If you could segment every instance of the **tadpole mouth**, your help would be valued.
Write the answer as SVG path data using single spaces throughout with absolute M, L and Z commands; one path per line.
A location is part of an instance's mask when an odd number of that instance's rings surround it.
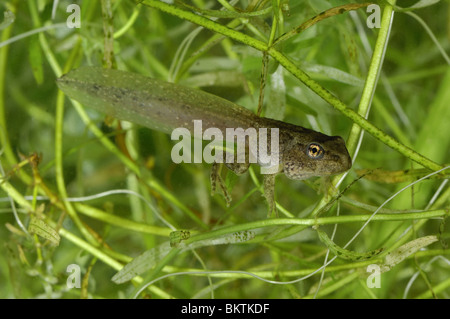
M 347 154 L 347 155 L 344 161 L 346 163 L 345 168 L 345 170 L 349 170 L 352 166 L 352 160 L 348 153 Z
M 342 168 L 343 169 L 339 172 L 343 172 L 349 170 L 352 166 L 352 160 L 350 156 L 347 147 L 346 149 L 345 141 L 343 138 L 338 136 L 337 138 L 341 143 L 341 150 L 340 161 Z

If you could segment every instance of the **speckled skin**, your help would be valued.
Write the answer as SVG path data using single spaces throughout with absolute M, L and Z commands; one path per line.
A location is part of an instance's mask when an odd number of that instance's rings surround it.
M 289 179 L 304 179 L 314 176 L 327 176 L 346 171 L 351 168 L 351 160 L 342 138 L 337 136 L 330 136 L 305 128 L 283 122 L 257 116 L 250 111 L 229 101 L 203 91 L 154 79 L 128 72 L 90 67 L 83 67 L 72 71 L 57 80 L 58 87 L 70 97 L 80 102 L 86 106 L 91 107 L 121 120 L 125 120 L 167 133 L 171 133 L 174 128 L 184 127 L 193 132 L 193 120 L 202 120 L 202 126 L 203 130 L 214 127 L 224 132 L 226 128 L 279 128 L 279 133 L 280 166 L 278 171 L 284 173 Z M 308 147 L 312 142 L 322 145 L 324 155 L 319 158 L 311 158 L 308 154 Z M 244 164 L 244 168 L 240 165 L 227 165 L 232 169 L 241 174 L 249 166 Z M 273 206 L 273 190 L 266 190 L 266 197 L 272 210 Z M 266 176 L 265 185 L 273 188 L 274 176 Z

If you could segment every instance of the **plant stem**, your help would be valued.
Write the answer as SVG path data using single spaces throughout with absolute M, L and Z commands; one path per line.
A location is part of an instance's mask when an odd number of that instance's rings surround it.
M 358 114 L 366 118 L 368 117 L 369 111 L 376 88 L 379 76 L 381 72 L 383 62 L 394 13 L 392 6 L 387 5 L 384 9 L 381 24 L 368 72 L 362 94 L 358 109 Z M 361 132 L 361 126 L 354 123 L 351 129 L 350 135 L 347 141 L 347 146 L 349 153 L 354 155 Z
M 114 225 L 133 231 L 152 234 L 160 236 L 168 237 L 172 230 L 168 228 L 164 228 L 130 220 L 111 214 L 105 212 L 96 208 L 80 203 L 73 204 L 78 212 L 82 214 L 109 224 Z
M 386 214 L 379 214 L 372 217 L 369 215 L 345 215 L 328 217 L 312 218 L 288 218 L 268 219 L 252 222 L 224 227 L 208 232 L 195 235 L 186 240 L 185 243 L 189 244 L 193 242 L 214 238 L 236 232 L 247 231 L 253 229 L 277 226 L 296 225 L 309 226 L 356 222 L 364 222 L 371 218 L 371 221 L 398 221 L 424 219 L 444 217 L 448 213 L 443 209 L 441 210 L 437 210 L 424 212 L 412 213 Z
M 62 148 L 63 138 L 64 98 L 64 94 L 60 91 L 58 94 L 56 106 L 55 125 L 55 169 L 56 181 L 58 189 L 60 195 L 64 198 L 68 197 L 67 194 L 63 173 L 63 153 Z M 71 204 L 67 202 L 64 202 L 65 211 L 67 212 L 77 227 L 81 232 L 86 239 L 93 245 L 97 245 L 97 242 L 95 238 L 87 229 L 84 225 Z
M 368 72 L 360 101 L 358 111 L 355 115 L 362 117 L 365 119 L 368 117 L 376 87 L 381 70 L 389 35 L 394 12 L 392 6 L 387 5 L 384 10 L 381 24 Z M 361 137 L 363 127 L 354 120 L 346 145 L 350 154 L 354 162 L 357 150 L 357 146 Z M 335 195 L 337 191 L 335 187 L 344 174 L 340 174 L 333 177 L 327 193 Z M 320 202 L 316 206 L 312 213 L 313 216 L 319 213 L 324 206 L 329 202 L 332 196 L 324 196 Z M 385 143 L 391 139 L 394 144 L 399 146 L 403 146 L 408 153 L 407 146 L 398 142 L 389 136 L 380 131 L 381 135 L 379 140 Z M 365 129 L 370 133 L 370 131 L 366 127 Z M 396 149 L 395 147 L 391 146 L 392 148 Z M 410 151 L 414 152 L 411 148 Z
M 0 141 L 2 150 L 9 165 L 14 165 L 17 161 L 11 146 L 8 133 L 6 117 L 5 90 L 6 83 L 5 81 L 8 56 L 9 46 L 5 46 L 0 49 Z M 1 35 L 0 43 L 5 41 L 10 38 L 11 33 L 14 24 L 12 24 L 5 29 L 4 29 Z M 16 8 L 18 1 L 14 1 L 11 5 L 12 8 Z

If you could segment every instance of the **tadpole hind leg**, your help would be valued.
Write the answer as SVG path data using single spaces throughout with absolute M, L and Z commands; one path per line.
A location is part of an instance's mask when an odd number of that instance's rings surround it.
M 224 182 L 221 176 L 220 175 L 221 168 L 221 164 L 214 162 L 212 165 L 210 178 L 211 184 L 211 196 L 214 196 L 216 192 L 217 188 L 217 184 L 219 184 L 219 186 L 224 197 L 225 198 L 227 207 L 229 207 L 231 203 L 232 200 L 231 195 L 228 191 Z
M 275 214 L 275 217 L 278 217 L 278 212 L 276 208 L 275 199 L 275 180 L 276 174 L 265 174 L 263 179 L 264 183 L 264 196 L 267 202 L 268 206 L 268 218 Z
M 226 186 L 222 178 L 220 173 L 221 169 L 221 164 L 216 162 L 212 163 L 211 177 L 210 175 L 211 183 L 211 193 L 212 197 L 216 192 L 217 188 L 217 183 L 220 188 L 225 199 L 228 207 L 229 207 L 232 200 L 231 195 Z M 238 159 L 237 155 L 232 153 L 226 152 L 223 160 L 225 163 L 226 167 L 237 175 L 241 175 L 248 171 L 250 165 L 248 161 L 241 163 L 236 159 Z M 229 160 L 232 159 L 232 161 Z

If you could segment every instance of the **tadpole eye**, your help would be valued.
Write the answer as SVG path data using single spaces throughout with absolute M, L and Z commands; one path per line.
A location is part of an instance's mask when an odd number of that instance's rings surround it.
M 320 144 L 316 143 L 310 143 L 307 148 L 307 154 L 310 158 L 315 159 L 319 159 L 323 157 L 324 155 L 324 150 L 322 146 Z

